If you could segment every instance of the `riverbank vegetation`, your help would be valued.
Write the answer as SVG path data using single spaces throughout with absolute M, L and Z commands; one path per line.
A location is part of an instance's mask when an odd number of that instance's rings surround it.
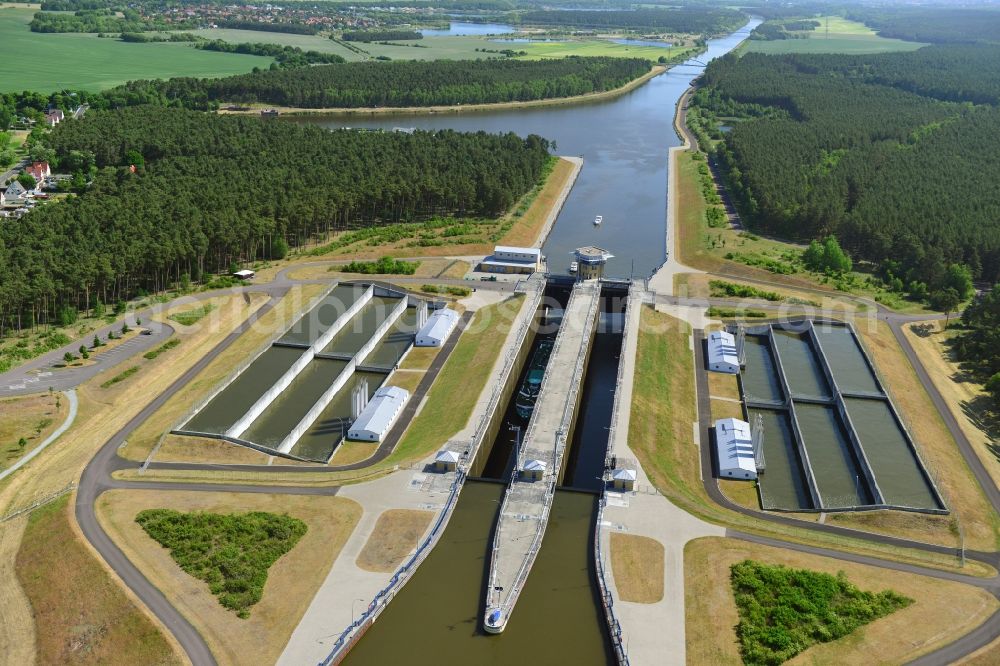
M 973 107 L 955 102 L 995 103 L 1000 48 L 991 46 L 959 46 L 874 56 L 728 56 L 711 63 L 694 101 L 700 115 L 713 123 L 724 117 L 733 129 L 724 134 L 708 130 L 709 146 L 726 177 L 728 189 L 745 222 L 754 231 L 802 241 L 835 236 L 851 258 L 863 262 L 888 289 L 915 299 L 942 303 L 947 289 L 955 289 L 961 301 L 971 295 L 971 278 L 994 282 L 1000 275 L 1000 192 L 990 185 L 1000 177 L 1000 166 L 983 147 L 983 141 L 1000 134 L 1000 109 L 992 106 Z
M 35 659 L 40 663 L 78 663 L 81 655 L 86 655 L 88 663 L 116 665 L 145 664 L 183 664 L 159 629 L 129 598 L 114 579 L 78 539 L 70 523 L 68 498 L 64 497 L 36 510 L 31 514 L 17 554 L 15 572 L 30 602 L 36 629 Z
M 54 167 L 73 170 L 78 156 L 87 156 L 97 167 L 92 184 L 81 196 L 31 212 L 16 225 L 0 225 L 0 326 L 17 328 L 51 321 L 68 306 L 84 312 L 99 302 L 120 302 L 141 291 L 159 291 L 186 277 L 196 281 L 212 272 L 229 270 L 232 264 L 267 257 L 337 231 L 452 217 L 496 218 L 538 185 L 550 163 L 547 140 L 534 136 L 464 134 L 451 131 L 402 133 L 331 131 L 312 126 L 262 122 L 255 118 L 210 115 L 176 109 L 140 107 L 108 112 L 90 112 L 83 121 L 63 124 L 45 138 Z M 145 166 L 131 173 L 140 156 Z
M 568 97 L 616 89 L 649 72 L 649 62 L 643 59 L 609 58 L 596 57 L 552 60 L 418 61 L 362 62 L 291 69 L 262 71 L 218 79 L 182 79 L 134 81 L 104 93 L 109 105 L 118 106 L 141 103 L 171 105 L 199 109 L 215 109 L 221 102 L 258 103 L 305 108 L 415 107 L 513 102 Z
M 241 514 L 183 513 L 169 509 L 148 509 L 136 515 L 136 521 L 152 538 L 170 551 L 171 556 L 184 571 L 206 582 L 224 607 L 234 611 L 242 618 L 248 617 L 250 608 L 260 600 L 270 566 L 295 546 L 307 529 L 306 524 L 299 519 L 259 511 Z
M 519 20 L 523 25 L 562 26 L 577 28 L 652 30 L 665 32 L 710 35 L 734 31 L 748 21 L 746 15 L 734 9 L 697 7 L 681 7 L 672 9 L 652 8 L 621 10 L 590 10 L 568 11 L 557 9 L 540 9 L 520 13 Z
M 737 631 L 745 664 L 777 666 L 814 644 L 836 640 L 875 620 L 912 604 L 913 600 L 889 590 L 873 593 L 860 590 L 841 573 L 836 576 L 818 572 L 767 565 L 750 559 L 731 565 L 731 582 L 740 619 Z

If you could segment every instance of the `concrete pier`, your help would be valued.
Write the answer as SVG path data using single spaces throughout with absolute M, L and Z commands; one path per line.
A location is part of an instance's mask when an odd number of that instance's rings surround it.
M 490 633 L 502 632 L 529 574 L 545 533 L 550 509 L 562 470 L 564 454 L 571 435 L 571 426 L 579 400 L 589 351 L 595 333 L 600 301 L 600 283 L 596 280 L 577 283 L 571 294 L 530 421 L 517 454 L 515 472 L 504 497 L 495 531 L 483 626 Z

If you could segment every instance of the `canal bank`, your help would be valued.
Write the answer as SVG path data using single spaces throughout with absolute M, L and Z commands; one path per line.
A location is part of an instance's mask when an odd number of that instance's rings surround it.
M 534 133 L 557 140 L 560 152 L 581 153 L 587 162 L 542 249 L 553 262 L 580 246 L 602 243 L 624 258 L 608 265 L 610 275 L 648 275 L 664 262 L 663 227 L 666 216 L 666 198 L 662 193 L 667 180 L 664 152 L 678 141 L 672 127 L 672 108 L 701 68 L 692 62 L 697 72 L 676 68 L 613 101 L 567 108 L 526 109 L 516 114 L 495 112 L 447 117 L 408 116 L 358 119 L 351 125 L 387 129 L 403 125 L 431 130 L 445 128 L 467 131 Z M 648 514 L 653 524 L 641 528 L 667 539 L 660 516 L 676 514 L 677 522 L 691 522 L 684 535 L 714 534 L 718 531 L 690 518 L 657 495 L 636 495 L 636 506 L 652 501 Z M 679 551 L 672 549 L 667 569 L 679 574 L 679 586 L 666 588 L 671 594 L 661 602 L 679 610 L 678 628 L 665 632 L 662 627 L 652 629 L 659 637 L 666 633 L 674 641 L 665 647 L 674 653 L 683 652 L 683 581 L 681 541 Z M 390 628 L 414 619 L 414 611 L 390 616 L 391 606 L 379 606 L 379 622 L 362 626 L 367 632 L 354 647 L 361 659 L 373 647 L 365 647 L 367 643 L 397 642 L 392 639 L 373 640 L 376 630 L 393 637 L 407 635 L 408 627 Z M 585 575 L 592 605 L 590 610 L 602 619 L 593 635 L 607 641 L 607 629 L 594 568 Z M 407 576 L 407 586 L 396 588 L 392 595 L 401 600 L 411 586 L 430 578 L 424 566 Z M 709 51 L 727 52 L 745 38 L 749 30 L 709 44 Z M 506 633 L 497 639 L 474 634 L 471 640 L 502 645 L 516 642 L 517 633 Z M 525 606 L 518 611 L 524 616 L 534 587 L 546 585 L 533 573 L 524 589 Z M 447 559 L 450 540 L 441 540 L 430 556 Z M 482 523 L 491 524 L 498 508 L 492 501 L 479 518 Z M 482 602 L 482 578 L 474 590 L 466 590 L 474 605 Z M 592 531 L 581 549 L 595 563 Z M 581 519 L 594 528 L 595 508 L 593 500 Z M 343 126 L 340 121 L 314 118 L 301 122 L 314 122 L 331 127 Z M 479 425 L 455 438 L 477 441 Z M 595 211 L 604 215 L 605 223 L 596 228 L 592 223 Z M 642 524 L 639 512 L 628 512 L 624 519 Z M 548 539 L 538 554 L 538 562 L 547 557 Z M 530 654 L 530 646 L 524 643 L 516 653 L 522 655 Z M 563 607 L 545 619 L 551 623 L 558 613 L 569 610 Z M 463 509 L 464 493 L 453 511 Z M 466 618 L 462 626 L 472 623 L 481 632 L 475 620 Z M 603 651 L 600 663 L 606 663 L 609 655 Z M 447 585 L 447 581 L 437 581 L 426 585 Z M 614 129 L 595 133 L 594 127 Z M 552 507 L 562 503 L 560 492 Z M 622 210 L 622 201 L 628 201 L 628 210 Z M 638 612 L 635 617 L 648 617 L 648 613 Z M 398 617 L 391 625 L 385 620 Z

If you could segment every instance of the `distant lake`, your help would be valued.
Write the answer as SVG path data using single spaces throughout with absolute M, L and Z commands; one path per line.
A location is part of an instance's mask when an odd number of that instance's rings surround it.
M 615 38 L 610 40 L 615 43 L 632 46 L 639 46 L 663 48 L 669 48 L 673 46 L 671 43 L 660 41 L 636 39 L 620 38 Z
M 451 22 L 447 30 L 439 29 L 424 29 L 420 31 L 423 36 L 469 36 L 512 33 L 516 32 L 515 28 L 509 25 L 501 24 L 487 23 Z

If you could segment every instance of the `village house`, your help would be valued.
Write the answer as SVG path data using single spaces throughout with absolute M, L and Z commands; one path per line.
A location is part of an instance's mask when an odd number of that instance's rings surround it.
M 51 128 L 58 124 L 64 120 L 64 114 L 62 110 L 57 109 L 53 109 L 46 113 L 46 121 Z
M 6 205 L 20 205 L 27 199 L 27 191 L 16 179 L 9 184 L 5 191 Z
M 37 184 L 37 188 L 41 189 L 45 181 L 51 177 L 51 171 L 48 162 L 35 162 L 25 169 L 25 173 L 30 174 L 35 180 Z

